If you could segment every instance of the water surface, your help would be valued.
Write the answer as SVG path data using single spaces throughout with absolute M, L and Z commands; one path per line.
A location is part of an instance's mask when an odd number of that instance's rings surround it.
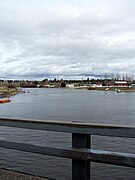
M 22 118 L 48 120 L 75 121 L 94 123 L 129 125 L 135 126 L 135 93 L 128 93 L 106 92 L 98 91 L 78 90 L 56 89 L 29 89 L 30 93 L 19 94 L 11 98 L 13 102 L 6 104 L 0 104 L 0 117 Z M 0 149 L 1 157 L 0 166 L 26 172 L 61 180 L 67 180 L 71 179 L 71 160 L 60 158 L 54 158 L 47 156 L 38 155 L 10 150 L 6 150 L 2 148 Z M 71 146 L 71 135 L 66 133 L 59 133 L 29 130 L 13 128 L 8 128 L 0 127 L 0 139 L 43 145 L 50 146 L 67 147 Z M 134 169 L 130 168 L 117 167 L 115 166 L 92 163 L 92 178 L 95 180 L 114 180 L 118 179 L 127 180 L 131 180 L 135 179 L 135 174 Z M 135 143 L 135 139 L 116 138 L 92 136 L 92 148 L 96 149 L 111 150 L 125 152 L 134 153 Z

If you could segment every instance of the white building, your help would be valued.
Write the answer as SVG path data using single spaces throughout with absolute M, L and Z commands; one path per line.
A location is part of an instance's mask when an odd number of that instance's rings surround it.
M 73 84 L 66 84 L 66 88 L 70 88 L 72 89 L 76 86 Z

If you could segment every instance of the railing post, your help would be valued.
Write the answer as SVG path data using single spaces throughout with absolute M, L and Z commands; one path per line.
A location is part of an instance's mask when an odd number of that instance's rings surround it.
M 72 180 L 90 180 L 90 163 L 86 161 L 80 160 L 74 160 L 73 158 L 72 163 Z M 91 145 L 91 142 L 90 135 L 83 134 L 73 133 L 72 134 L 72 147 L 75 147 L 86 148 L 90 149 Z

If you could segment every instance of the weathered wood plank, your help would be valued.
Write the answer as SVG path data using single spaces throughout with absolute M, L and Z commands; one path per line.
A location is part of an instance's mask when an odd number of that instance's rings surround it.
M 131 138 L 135 138 L 135 127 L 133 126 L 128 126 L 110 125 L 92 124 L 88 123 L 72 122 L 66 122 L 39 120 L 34 120 L 20 119 L 16 119 L 0 118 L 0 126 L 4 126 L 22 128 L 40 130 L 53 131 L 71 133 L 87 134 L 96 135 L 107 136 L 120 137 Z
M 95 162 L 108 164 L 124 166 L 131 167 L 135 168 L 135 154 L 122 153 L 107 151 L 96 150 L 80 148 L 69 148 L 67 149 L 61 148 L 45 147 L 41 146 L 33 145 L 22 143 L 11 142 L 5 141 L 0 140 L 0 147 L 17 150 L 34 153 L 59 157 L 74 159 L 82 160 L 90 162 Z

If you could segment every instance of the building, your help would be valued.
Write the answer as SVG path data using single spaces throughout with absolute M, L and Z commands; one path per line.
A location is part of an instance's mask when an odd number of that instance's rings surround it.
M 72 89 L 76 86 L 73 84 L 66 84 L 66 88 L 70 88 Z
M 128 83 L 125 81 L 115 81 L 114 84 L 115 87 L 128 87 Z

